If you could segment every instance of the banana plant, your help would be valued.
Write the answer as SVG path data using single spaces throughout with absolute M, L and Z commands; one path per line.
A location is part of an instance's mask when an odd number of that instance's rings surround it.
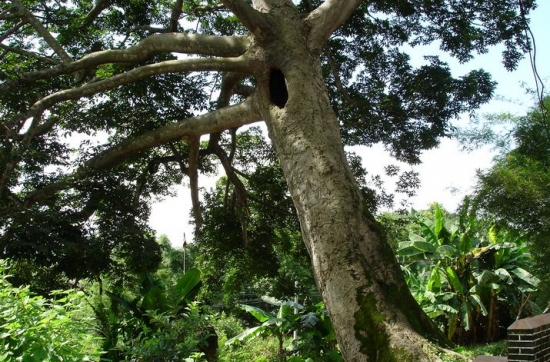
M 168 324 L 182 320 L 189 308 L 193 307 L 192 303 L 201 286 L 201 276 L 199 270 L 191 269 L 179 277 L 174 285 L 168 286 L 164 285 L 150 274 L 145 274 L 140 292 L 137 297 L 130 300 L 114 292 L 104 291 L 111 301 L 110 309 L 101 299 L 91 304 L 99 324 L 98 332 L 102 335 L 104 340 L 103 347 L 107 357 L 113 361 L 126 360 L 122 350 L 124 346 L 137 340 L 144 339 L 154 336 L 159 330 L 168 328 L 163 323 Z M 119 313 L 123 311 L 130 313 Z
M 528 272 L 529 258 L 525 244 L 520 240 L 513 240 L 498 233 L 492 227 L 488 233 L 483 233 L 475 216 L 469 215 L 461 215 L 453 220 L 447 220 L 445 212 L 439 205 L 434 204 L 432 218 L 422 217 L 416 214 L 420 233 L 409 233 L 409 240 L 399 243 L 397 254 L 414 295 L 427 314 L 439 324 L 450 340 L 461 344 L 493 340 L 497 339 L 508 321 L 505 314 L 511 315 L 514 308 L 519 308 L 518 300 L 525 300 L 525 294 L 535 289 L 538 281 Z M 511 305 L 505 300 L 515 300 Z
M 251 340 L 258 336 L 275 336 L 278 341 L 278 359 L 282 362 L 287 361 L 288 352 L 298 355 L 292 356 L 288 361 L 303 361 L 310 357 L 318 358 L 321 353 L 334 353 L 334 360 L 339 360 L 339 353 L 335 352 L 336 341 L 331 322 L 322 303 L 315 306 L 313 310 L 306 311 L 302 305 L 291 301 L 280 301 L 267 297 L 263 297 L 264 302 L 279 307 L 276 314 L 248 305 L 239 305 L 242 309 L 254 316 L 261 324 L 246 330 L 227 341 L 225 345 L 230 345 Z M 284 338 L 294 332 L 298 331 L 298 337 L 301 341 L 288 350 L 284 346 Z M 308 350 L 304 351 L 304 344 L 308 345 Z M 307 355 L 303 357 L 302 352 Z
M 264 297 L 263 300 L 267 303 L 280 306 L 276 315 L 253 306 L 241 304 L 240 308 L 249 313 L 261 323 L 259 326 L 253 327 L 244 331 L 238 335 L 228 340 L 225 344 L 229 345 L 253 339 L 259 335 L 276 337 L 278 341 L 278 353 L 280 361 L 286 361 L 286 352 L 283 345 L 285 336 L 292 332 L 297 326 L 297 322 L 301 319 L 299 315 L 294 314 L 294 309 L 302 310 L 303 306 L 297 303 L 290 301 L 285 301 L 281 302 L 273 299 Z
M 147 313 L 153 311 L 174 316 L 181 314 L 189 302 L 193 300 L 199 291 L 201 280 L 200 271 L 197 269 L 191 269 L 179 277 L 174 285 L 168 287 L 163 285 L 153 277 L 150 273 L 146 273 L 142 284 L 141 295 L 130 301 L 120 295 L 107 291 L 106 293 L 113 301 L 118 303 L 129 310 L 136 317 L 148 323 Z

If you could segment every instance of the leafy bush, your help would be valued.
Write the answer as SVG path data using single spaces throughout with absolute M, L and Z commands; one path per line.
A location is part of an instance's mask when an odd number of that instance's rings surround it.
M 95 337 L 91 330 L 91 319 L 85 307 L 83 293 L 70 290 L 55 293 L 52 300 L 33 294 L 28 287 L 15 287 L 9 282 L 8 267 L 8 262 L 0 259 L 0 361 L 81 361 L 98 360 L 100 354 L 99 339 Z
M 220 339 L 220 344 L 224 344 L 226 340 L 230 339 L 243 332 L 244 328 L 240 320 L 234 316 L 230 314 L 226 314 L 224 311 L 212 317 L 212 323 Z
M 126 360 L 135 361 L 161 362 L 172 361 L 184 361 L 194 355 L 190 360 L 194 360 L 199 358 L 203 355 L 199 350 L 209 336 L 208 323 L 204 316 L 201 315 L 198 305 L 193 303 L 188 308 L 185 314 L 178 318 L 165 314 L 161 314 L 154 311 L 148 313 L 148 317 L 151 322 L 149 326 L 140 321 L 136 329 L 141 331 L 133 338 L 126 340 L 124 344 L 121 348 Z

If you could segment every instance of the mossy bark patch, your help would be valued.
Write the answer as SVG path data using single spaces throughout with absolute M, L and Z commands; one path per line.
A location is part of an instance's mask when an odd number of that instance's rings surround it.
M 355 332 L 355 336 L 361 343 L 360 352 L 367 356 L 367 361 L 384 362 L 413 362 L 414 360 L 410 353 L 404 349 L 400 348 L 391 348 L 389 335 L 386 329 L 386 319 L 385 315 L 379 312 L 377 306 L 377 299 L 373 293 L 366 293 L 360 290 L 357 294 L 357 301 L 361 308 L 354 314 L 355 322 L 354 328 Z

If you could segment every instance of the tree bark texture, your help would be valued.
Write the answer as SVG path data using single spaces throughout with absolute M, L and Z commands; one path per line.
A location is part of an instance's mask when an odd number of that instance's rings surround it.
M 425 350 L 427 343 L 426 337 L 433 339 L 439 338 L 438 332 L 410 294 L 400 268 L 388 244 L 382 239 L 364 206 L 361 194 L 346 160 L 336 117 L 330 105 L 322 74 L 318 50 L 309 49 L 298 24 L 292 24 L 287 15 L 277 43 L 266 47 L 265 60 L 271 67 L 264 69 L 263 76 L 259 75 L 261 113 L 267 123 L 269 134 L 283 169 L 300 221 L 304 241 L 311 257 L 315 277 L 334 326 L 340 348 L 347 362 L 371 361 L 429 361 L 430 357 Z M 279 70 L 283 77 L 283 83 L 273 81 L 274 69 Z

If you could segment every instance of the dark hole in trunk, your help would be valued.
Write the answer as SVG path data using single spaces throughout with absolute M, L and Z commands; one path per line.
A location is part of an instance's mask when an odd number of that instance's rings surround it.
M 286 86 L 284 75 L 280 69 L 274 69 L 276 68 L 270 70 L 269 86 L 270 96 L 271 102 L 280 108 L 284 108 L 288 99 L 288 92 Z

